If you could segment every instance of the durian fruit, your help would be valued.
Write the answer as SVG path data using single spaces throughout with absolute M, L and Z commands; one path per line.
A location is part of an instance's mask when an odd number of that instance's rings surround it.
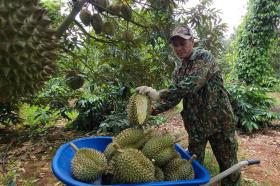
M 122 39 L 127 42 L 129 42 L 133 41 L 134 38 L 133 33 L 133 32 L 129 30 L 125 30 L 122 35 Z
M 156 162 L 154 162 L 157 166 L 162 167 L 169 161 L 174 158 L 177 154 L 176 149 L 175 151 L 174 145 L 176 142 L 175 138 L 171 135 L 170 134 L 166 134 L 164 135 L 152 138 L 143 146 L 142 151 L 146 157 L 148 157 L 151 161 L 152 159 Z
M 104 174 L 108 165 L 107 166 L 107 161 L 104 155 L 98 151 L 94 149 L 84 148 L 78 149 L 77 146 L 72 143 L 69 144 L 75 149 L 76 153 L 73 158 L 71 162 L 71 168 L 73 177 L 77 179 L 78 180 L 86 182 L 90 182 L 94 181 L 100 177 Z
M 95 9 L 99 12 L 101 12 L 105 11 L 105 10 L 109 4 L 109 1 L 107 0 L 93 0 Z
M 113 142 L 116 143 L 122 147 L 133 146 L 135 146 L 135 148 L 138 148 L 143 145 L 141 144 L 137 143 L 143 139 L 145 134 L 144 135 L 144 130 L 139 128 L 128 128 L 124 130 L 123 131 L 113 138 Z
M 111 159 L 115 153 L 116 151 L 115 146 L 114 148 L 114 143 L 110 143 L 110 145 L 109 143 L 104 151 L 104 154 L 107 159 L 110 160 L 111 160 Z
M 74 90 L 78 89 L 82 87 L 84 83 L 84 79 L 83 75 L 80 74 L 78 70 L 73 70 L 69 71 L 66 75 L 65 79 L 66 83 L 70 88 Z
M 55 69 L 55 60 L 57 57 L 57 53 L 59 42 L 55 35 L 56 32 L 51 28 L 51 21 L 47 15 L 47 11 L 38 5 L 38 1 L 22 0 L 0 0 L 0 90 L 0 102 L 8 102 L 12 100 L 15 100 L 23 96 L 27 96 L 33 94 L 42 87 L 45 81 L 49 80 Z
M 113 15 L 119 15 L 120 14 L 121 6 L 117 4 L 113 5 L 109 5 L 107 8 L 109 13 Z
M 142 152 L 136 149 L 131 148 L 121 149 L 116 143 L 115 145 L 116 150 L 117 148 L 117 153 L 112 157 L 113 171 L 114 179 L 116 183 L 138 183 L 151 182 L 155 180 L 155 168 L 152 162 L 147 157 L 146 158 Z
M 156 166 L 155 167 L 155 179 L 156 177 L 155 181 L 164 181 L 165 180 L 164 176 L 164 172 L 163 171 L 160 167 Z
M 125 18 L 123 19 L 130 20 L 132 17 L 132 9 L 126 4 L 122 4 L 120 7 L 121 15 Z
M 164 168 L 163 170 L 165 174 L 165 180 L 169 181 L 174 180 L 189 180 L 194 179 L 194 171 L 191 164 L 192 162 L 195 158 L 195 156 L 188 160 L 187 160 L 179 158 L 172 159 Z
M 152 8 L 154 8 L 158 9 L 162 11 L 166 10 L 168 7 L 169 6 L 170 6 L 171 1 L 169 0 L 149 0 L 150 4 L 151 4 Z
M 125 148 L 139 148 L 143 146 L 145 141 L 143 140 L 145 136 L 144 131 L 143 129 L 133 128 L 128 128 L 124 130 L 116 136 L 113 139 L 112 143 L 107 146 L 104 152 L 105 155 L 107 159 L 111 159 L 111 157 L 115 154 L 116 150 L 114 146 L 114 144 L 118 144 L 120 147 Z
M 80 15 L 79 16 L 82 22 L 85 26 L 89 26 L 91 23 L 91 16 L 92 16 L 90 11 L 87 9 L 85 8 L 80 11 Z
M 142 125 L 149 116 L 150 115 L 151 107 L 151 102 L 149 98 L 145 95 L 135 93 L 135 94 L 130 97 L 127 110 L 128 112 L 128 123 L 133 126 L 134 125 Z
M 91 23 L 93 27 L 93 30 L 94 28 L 96 34 L 100 34 L 102 32 L 103 26 L 103 22 L 102 17 L 98 14 L 93 14 L 92 18 Z
M 102 185 L 109 185 L 113 184 L 114 181 L 113 168 L 112 162 L 107 159 L 108 168 L 107 166 L 105 173 L 102 175 L 101 180 Z
M 103 25 L 103 32 L 108 35 L 112 35 L 111 36 L 115 33 L 115 26 L 110 22 L 105 22 Z

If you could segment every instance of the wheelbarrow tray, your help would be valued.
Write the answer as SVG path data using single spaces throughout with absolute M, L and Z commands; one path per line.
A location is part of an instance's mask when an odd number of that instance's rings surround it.
M 75 153 L 75 151 L 70 145 L 71 142 L 75 144 L 79 148 L 92 148 L 104 153 L 106 146 L 112 142 L 112 137 L 108 136 L 99 137 L 90 137 L 80 138 L 67 143 L 61 146 L 57 151 L 53 159 L 52 164 L 52 170 L 54 174 L 60 181 L 69 186 L 81 186 L 100 185 L 101 183 L 100 178 L 97 182 L 91 183 L 86 183 L 76 180 L 72 177 L 71 170 L 71 161 Z M 180 185 L 197 186 L 208 182 L 210 179 L 210 175 L 208 171 L 195 159 L 192 164 L 195 174 L 195 178 L 191 180 L 164 181 L 159 182 L 155 182 L 132 184 L 115 184 L 115 186 L 124 186 L 128 185 L 130 186 L 137 185 L 154 186 L 173 185 L 171 186 Z M 182 158 L 187 160 L 191 158 L 191 155 L 187 152 L 177 143 L 175 147 L 178 153 L 180 153 Z

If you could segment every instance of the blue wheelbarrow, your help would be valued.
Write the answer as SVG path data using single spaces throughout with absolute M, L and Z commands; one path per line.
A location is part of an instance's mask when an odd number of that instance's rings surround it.
M 71 170 L 71 161 L 76 151 L 71 147 L 70 143 L 74 143 L 78 148 L 92 148 L 102 152 L 105 150 L 106 146 L 112 142 L 112 137 L 92 137 L 80 138 L 69 142 L 61 146 L 57 151 L 53 159 L 52 166 L 52 170 L 55 176 L 62 182 L 68 186 L 80 186 L 101 185 L 102 183 L 101 179 L 93 183 L 86 183 L 76 180 L 72 177 Z M 198 186 L 200 185 L 207 186 L 219 181 L 230 174 L 234 172 L 247 165 L 257 164 L 261 162 L 258 160 L 250 160 L 242 161 L 223 172 L 214 177 L 210 179 L 210 174 L 197 160 L 193 160 L 192 164 L 195 174 L 195 178 L 191 180 L 164 181 L 158 182 L 143 183 L 133 184 L 115 184 L 115 186 L 132 186 L 136 185 L 147 186 L 176 186 L 180 185 L 193 186 Z M 176 144 L 175 148 L 178 153 L 180 153 L 182 158 L 188 160 L 192 157 L 187 151 L 178 144 Z

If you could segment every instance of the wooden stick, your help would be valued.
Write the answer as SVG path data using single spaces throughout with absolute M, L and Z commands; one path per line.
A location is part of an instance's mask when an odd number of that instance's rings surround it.
M 196 161 L 197 156 L 195 154 L 190 158 L 189 162 L 192 163 L 195 159 Z

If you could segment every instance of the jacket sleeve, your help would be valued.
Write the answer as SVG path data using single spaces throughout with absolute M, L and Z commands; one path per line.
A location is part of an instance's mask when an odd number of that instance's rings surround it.
M 207 82 L 218 70 L 215 64 L 211 59 L 211 61 L 203 60 L 197 60 L 188 76 L 186 77 L 181 81 L 177 84 L 172 84 L 172 85 L 169 89 L 165 89 L 160 91 L 160 103 L 156 104 L 154 108 L 153 113 L 156 114 L 163 112 L 175 106 L 179 103 L 181 99 L 189 93 L 194 93 L 204 86 Z

